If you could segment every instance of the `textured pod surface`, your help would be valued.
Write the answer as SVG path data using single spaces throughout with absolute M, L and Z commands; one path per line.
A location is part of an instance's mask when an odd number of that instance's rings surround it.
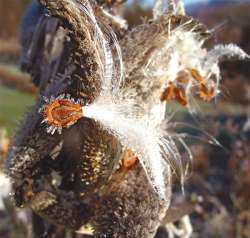
M 203 47 L 208 32 L 204 26 L 190 17 L 171 11 L 132 29 L 127 30 L 106 12 L 92 1 L 68 0 L 39 0 L 43 7 L 42 15 L 35 28 L 30 46 L 25 55 L 28 68 L 40 90 L 36 105 L 29 114 L 17 136 L 9 153 L 7 165 L 8 172 L 13 181 L 14 197 L 17 205 L 29 207 L 51 223 L 79 232 L 89 232 L 96 237 L 153 237 L 165 213 L 171 199 L 171 160 L 176 164 L 181 163 L 181 156 L 177 148 L 174 137 L 165 130 L 165 103 L 172 98 L 184 106 L 189 106 L 190 93 L 194 93 L 204 100 L 210 100 L 216 95 L 220 76 L 218 61 L 223 56 L 239 55 L 243 58 L 247 56 L 235 46 L 219 46 L 209 51 Z M 61 130 L 50 129 L 47 134 L 39 109 L 45 109 L 47 124 L 53 125 Z M 110 29 L 111 25 L 118 33 L 118 41 Z M 126 160 L 127 155 L 135 160 L 132 164 Z M 186 150 L 186 146 L 181 137 L 177 138 Z M 42 96 L 50 100 L 47 107 Z M 66 99 L 61 95 L 69 95 L 70 99 Z M 122 65 L 121 58 L 120 45 L 123 57 Z M 215 75 L 216 80 L 208 77 Z
M 31 207 L 34 211 L 54 224 L 63 226 L 67 229 L 86 231 L 86 227 L 91 227 L 91 230 L 96 237 L 132 237 L 136 234 L 141 237 L 153 237 L 160 222 L 160 217 L 165 213 L 165 206 L 160 204 L 157 195 L 147 180 L 144 171 L 139 163 L 129 170 L 119 169 L 119 162 L 122 158 L 123 154 L 121 146 L 117 139 L 94 121 L 82 118 L 73 126 L 67 130 L 63 130 L 60 136 L 57 132 L 53 135 L 46 133 L 46 125 L 42 124 L 42 114 L 38 113 L 44 103 L 41 97 L 24 122 L 17 136 L 9 153 L 7 167 L 13 182 L 14 197 L 17 205 L 21 207 Z M 93 27 L 88 18 L 72 1 L 45 1 L 43 2 L 52 16 L 42 16 L 39 23 L 36 27 L 31 43 L 28 58 L 30 70 L 35 77 L 40 89 L 40 93 L 48 98 L 65 93 L 76 99 L 80 99 L 83 104 L 91 102 L 99 94 L 101 85 L 100 80 L 101 71 L 98 67 L 98 61 L 94 44 L 94 36 Z M 55 110 L 54 104 L 48 109 L 52 109 L 49 119 L 59 119 L 60 123 L 69 116 L 68 112 Z M 106 15 L 96 6 L 96 12 L 100 12 L 100 18 L 104 19 Z M 62 39 L 61 44 L 55 44 L 58 38 Z M 68 110 L 72 105 L 67 105 Z M 107 23 L 111 20 L 106 18 Z

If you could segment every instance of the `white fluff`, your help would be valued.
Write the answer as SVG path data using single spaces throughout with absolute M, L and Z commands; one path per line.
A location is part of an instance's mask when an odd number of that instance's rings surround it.
M 112 29 L 108 26 L 103 24 L 96 19 L 93 9 L 88 1 L 82 2 L 77 1 L 79 8 L 89 17 L 90 21 L 93 25 L 94 30 L 95 34 L 95 42 L 97 55 L 99 58 L 99 65 L 102 71 L 101 78 L 102 76 L 102 85 L 103 91 L 111 91 L 114 89 L 116 90 L 122 84 L 123 80 L 123 75 L 124 71 L 121 50 L 118 41 L 115 34 Z M 115 65 L 113 58 L 113 54 L 116 54 L 118 60 L 119 70 Z M 114 44 L 113 50 L 110 45 L 111 41 Z
M 169 82 L 174 82 L 181 71 L 196 69 L 201 75 L 209 80 L 214 74 L 216 78 L 216 87 L 218 87 L 220 76 L 218 61 L 221 57 L 226 55 L 233 56 L 237 55 L 244 59 L 246 56 L 240 49 L 232 45 L 226 46 L 216 46 L 213 50 L 209 51 L 203 46 L 206 39 L 201 38 L 195 31 L 196 25 L 192 30 L 188 29 L 191 20 L 171 31 L 168 36 L 164 35 L 159 37 L 159 42 L 165 42 L 162 47 L 158 49 L 154 52 L 143 70 L 145 77 L 140 83 L 148 91 L 150 87 L 155 88 L 154 85 L 161 85 L 160 89 L 155 89 L 149 96 L 151 98 L 146 105 L 137 98 L 136 92 L 131 87 L 132 94 L 128 95 L 123 90 L 121 82 L 115 75 L 117 70 L 115 67 L 113 58 L 114 54 L 108 45 L 104 34 L 95 19 L 90 4 L 84 9 L 92 20 L 96 29 L 98 40 L 103 51 L 104 60 L 101 62 L 104 67 L 103 87 L 99 98 L 90 105 L 83 107 L 83 116 L 91 118 L 97 121 L 117 137 L 125 148 L 132 149 L 138 157 L 150 181 L 161 199 L 168 200 L 167 196 L 169 187 L 166 185 L 171 176 L 169 169 L 173 160 L 179 165 L 181 170 L 182 182 L 185 174 L 182 167 L 181 157 L 177 148 L 174 137 L 160 126 L 164 123 L 165 109 L 165 104 L 160 102 L 159 98 Z M 185 14 L 182 2 L 168 1 L 168 7 L 172 14 Z M 190 76 L 190 80 L 186 87 L 186 93 L 188 97 L 192 97 L 192 88 L 198 83 Z M 163 6 L 155 9 L 155 17 L 164 12 L 164 1 L 155 1 Z M 116 55 L 121 60 L 121 50 L 114 36 L 112 38 L 115 42 Z M 191 158 L 190 152 L 182 138 L 176 139 L 181 143 L 188 152 Z M 106 28 L 109 35 L 114 35 L 111 30 Z M 124 70 L 120 69 L 120 78 Z M 120 65 L 122 69 L 122 61 Z
M 159 98 L 170 82 L 175 82 L 181 72 L 186 72 L 188 77 L 188 82 L 185 89 L 188 102 L 190 102 L 196 92 L 192 91 L 193 88 L 199 84 L 191 75 L 190 70 L 194 69 L 206 80 L 207 84 L 215 88 L 215 98 L 220 91 L 219 88 L 219 82 L 221 78 L 220 74 L 219 62 L 225 58 L 230 58 L 234 57 L 242 60 L 250 57 L 244 51 L 237 46 L 232 44 L 224 45 L 216 45 L 213 49 L 209 50 L 203 46 L 206 41 L 206 38 L 202 38 L 195 30 L 196 25 L 191 30 L 186 27 L 191 23 L 187 22 L 176 28 L 170 32 L 168 37 L 164 36 L 158 40 L 165 41 L 163 47 L 156 50 L 151 56 L 143 70 L 145 78 L 152 78 L 157 86 L 157 84 L 161 83 L 161 87 L 156 98 Z M 188 108 L 192 109 L 191 105 L 188 105 Z
M 4 208 L 3 199 L 9 196 L 9 194 L 11 191 L 11 184 L 10 180 L 7 176 L 2 173 L 0 173 L 0 210 L 3 210 Z
M 145 67 L 141 69 L 144 76 L 139 83 L 148 94 L 148 98 L 143 100 L 137 91 L 135 86 L 127 90 L 123 88 L 123 67 L 120 47 L 116 38 L 112 30 L 105 26 L 101 25 L 95 17 L 93 9 L 88 1 L 82 2 L 76 1 L 79 7 L 89 18 L 94 27 L 96 48 L 102 73 L 102 90 L 99 97 L 92 104 L 82 107 L 83 116 L 94 119 L 118 138 L 125 149 L 131 149 L 138 157 L 141 163 L 149 180 L 157 192 L 160 198 L 169 203 L 171 173 L 170 169 L 171 165 L 171 160 L 180 165 L 180 169 L 182 170 L 182 163 L 180 154 L 176 145 L 175 141 L 178 140 L 188 152 L 191 159 L 191 153 L 182 138 L 178 138 L 168 133 L 162 125 L 165 123 L 165 103 L 160 103 L 160 97 L 170 82 L 175 82 L 177 77 L 180 72 L 194 69 L 211 84 L 215 84 L 216 93 L 220 92 L 218 89 L 220 77 L 220 72 L 218 64 L 220 59 L 225 56 L 231 57 L 237 56 L 241 59 L 250 57 L 236 46 L 232 45 L 222 46 L 223 45 L 215 46 L 212 50 L 208 51 L 204 46 L 205 39 L 195 32 L 195 27 L 191 30 L 187 28 L 191 21 L 187 22 L 171 31 L 168 35 L 159 35 L 159 42 L 164 44 L 162 47 L 158 47 L 152 54 Z M 169 8 L 172 14 L 185 14 L 183 3 L 179 0 L 177 5 L 173 0 L 169 2 Z M 189 73 L 189 79 L 185 89 L 187 97 L 192 97 L 192 88 L 196 86 L 198 82 Z M 159 17 L 163 12 L 162 5 L 163 1 L 156 1 L 155 18 Z M 110 42 L 114 42 L 114 47 L 110 47 Z M 55 128 L 49 128 L 50 132 L 54 132 Z M 184 176 L 186 171 L 181 171 L 181 175 Z
M 174 0 L 154 0 L 153 15 L 154 19 L 156 19 L 158 18 L 167 11 L 172 12 L 172 14 L 179 15 L 185 15 L 185 9 L 184 4 L 182 1 Z
M 80 9 L 84 11 L 84 12 L 89 18 L 93 25 L 95 33 L 95 42 L 97 51 L 99 58 L 99 65 L 101 66 L 102 72 L 102 79 L 103 81 L 102 86 L 108 88 L 103 88 L 103 90 L 108 90 L 111 88 L 113 75 L 113 62 L 112 53 L 107 40 L 96 19 L 92 8 L 88 1 L 84 2 L 86 3 L 79 3 Z
M 213 49 L 208 52 L 206 56 L 206 60 L 205 63 L 206 67 L 210 67 L 214 65 L 214 64 L 218 64 L 220 60 L 221 60 L 225 57 L 226 58 L 232 58 L 234 57 L 238 59 L 243 60 L 247 58 L 250 58 L 250 56 L 247 54 L 240 48 L 236 45 L 232 44 L 224 45 L 219 44 L 221 45 L 216 45 Z
M 150 121 L 146 120 L 127 116 L 127 114 L 132 114 L 125 110 L 127 103 L 125 102 L 120 104 L 113 102 L 100 99 L 95 102 L 95 103 L 83 108 L 83 114 L 85 117 L 92 118 L 99 122 L 112 133 L 117 136 L 124 147 L 132 149 L 139 159 L 149 179 L 159 195 L 161 199 L 168 200 L 168 192 L 166 186 L 166 179 L 168 179 L 170 174 L 165 177 L 165 170 L 169 172 L 168 166 L 164 160 L 164 156 L 169 156 L 170 154 L 164 143 L 163 133 L 159 128 L 158 130 L 153 126 L 149 125 Z
M 90 105 L 83 107 L 83 116 L 96 120 L 119 139 L 124 148 L 132 149 L 139 159 L 144 169 L 149 180 L 152 184 L 161 199 L 165 200 L 165 202 L 169 202 L 170 187 L 170 180 L 171 174 L 169 166 L 163 158 L 171 154 L 165 146 L 166 141 L 163 137 L 163 132 L 158 128 L 159 124 L 158 122 L 163 120 L 163 116 L 162 107 L 156 107 L 146 114 L 144 109 L 139 106 L 134 98 L 126 98 L 122 88 L 123 82 L 123 66 L 121 54 L 121 50 L 115 35 L 111 29 L 106 26 L 101 26 L 95 17 L 92 7 L 88 2 L 82 3 L 78 2 L 80 8 L 89 18 L 95 30 L 96 36 L 96 50 L 99 56 L 99 64 L 102 70 L 102 90 L 99 97 Z M 114 50 L 110 49 L 109 40 L 114 43 Z M 118 69 L 113 59 L 114 55 L 118 61 Z

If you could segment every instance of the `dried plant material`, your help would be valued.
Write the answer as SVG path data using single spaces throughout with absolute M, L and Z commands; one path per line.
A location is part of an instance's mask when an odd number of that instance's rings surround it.
M 158 82 L 161 82 L 161 90 L 160 95 L 164 94 L 165 90 L 169 87 L 170 83 L 176 85 L 180 84 L 179 79 L 179 75 L 186 71 L 185 82 L 180 83 L 184 89 L 187 103 L 184 103 L 184 100 L 179 100 L 183 105 L 187 104 L 189 109 L 192 111 L 193 107 L 191 100 L 195 95 L 197 91 L 197 88 L 202 87 L 201 91 L 204 91 L 204 84 L 209 85 L 213 85 L 213 94 L 210 89 L 209 95 L 202 94 L 201 98 L 206 100 L 214 98 L 220 93 L 219 87 L 220 75 L 219 62 L 226 58 L 231 58 L 246 59 L 250 57 L 237 46 L 232 44 L 226 45 L 217 45 L 213 48 L 209 50 L 204 45 L 208 39 L 209 31 L 199 23 L 187 18 L 183 16 L 184 22 L 173 28 L 174 22 L 174 17 L 169 17 L 168 24 L 169 31 L 167 36 L 163 34 L 158 38 L 158 42 L 162 44 L 162 47 L 154 50 L 150 55 L 143 71 L 146 79 L 151 78 L 152 82 L 150 83 L 156 86 Z M 157 98 L 161 99 L 161 95 Z M 177 97 L 182 99 L 184 97 Z
M 201 23 L 186 15 L 181 0 L 178 5 L 172 0 L 168 12 L 156 13 L 155 19 L 133 28 L 126 30 L 92 1 L 68 0 L 39 0 L 47 10 L 50 17 L 43 17 L 37 32 L 47 31 L 42 27 L 51 19 L 58 18 L 57 26 L 63 34 L 63 46 L 55 58 L 52 51 L 45 55 L 50 58 L 45 66 L 49 73 L 42 85 L 39 98 L 13 145 L 8 157 L 7 167 L 13 182 L 14 198 L 18 206 L 29 206 L 37 213 L 56 224 L 72 230 L 78 230 L 86 224 L 92 226 L 94 237 L 136 237 L 153 237 L 162 220 L 171 200 L 171 179 L 173 172 L 180 171 L 181 182 L 183 187 L 188 168 L 183 161 L 177 145 L 179 143 L 186 152 L 189 160 L 193 157 L 184 140 L 185 136 L 169 132 L 170 119 L 166 113 L 166 102 L 172 99 L 192 110 L 192 98 L 197 95 L 206 101 L 218 96 L 220 78 L 219 61 L 225 56 L 238 56 L 243 59 L 249 57 L 236 46 L 217 46 L 210 50 L 204 46 L 210 32 Z M 130 152 L 125 167 L 129 168 L 132 161 L 133 170 L 119 167 L 124 160 L 124 151 Z M 123 31 L 118 40 L 110 26 L 117 25 L 116 31 Z M 32 186 L 26 181 L 34 181 L 39 187 Z M 43 96 L 51 100 L 44 102 Z M 47 132 L 42 120 L 47 124 Z M 55 154 L 50 154 L 58 148 Z M 52 64 L 55 60 L 57 67 Z
M 102 29 L 97 22 L 94 12 L 91 6 L 88 2 L 83 3 L 77 2 L 72 4 L 82 10 L 89 18 L 93 25 L 97 34 L 96 47 L 99 57 L 99 64 L 102 71 L 100 95 L 90 104 L 82 108 L 82 116 L 96 120 L 108 130 L 116 136 L 125 148 L 131 148 L 139 159 L 146 172 L 147 176 L 161 198 L 167 201 L 168 197 L 166 196 L 164 172 L 169 165 L 165 162 L 179 157 L 178 153 L 173 153 L 169 143 L 173 143 L 172 139 L 168 140 L 164 138 L 165 132 L 161 131 L 160 127 L 164 120 L 158 110 L 158 105 L 163 108 L 164 104 L 160 106 L 161 101 L 166 101 L 173 98 L 182 105 L 190 107 L 190 99 L 197 86 L 199 89 L 199 96 L 204 100 L 210 100 L 217 95 L 219 91 L 218 87 L 220 79 L 218 61 L 222 55 L 234 56 L 235 55 L 244 58 L 248 56 L 234 46 L 216 46 L 213 50 L 209 51 L 203 47 L 206 39 L 203 35 L 200 24 L 187 19 L 185 22 L 172 29 L 171 27 L 175 12 L 171 12 L 167 23 L 169 30 L 167 35 L 163 34 L 159 40 L 162 44 L 162 47 L 154 48 L 151 52 L 144 71 L 144 79 L 136 84 L 135 82 L 131 85 L 123 84 L 123 72 L 114 64 L 115 60 L 114 57 L 118 55 L 118 61 L 123 69 L 123 65 L 120 55 L 121 50 L 119 44 L 115 44 L 116 54 L 112 52 L 105 37 Z M 140 96 L 138 92 L 132 94 L 137 87 L 145 82 L 144 89 L 150 91 L 146 84 L 147 77 L 152 77 L 151 86 L 155 91 L 148 93 L 152 98 L 153 102 L 148 105 L 144 104 L 140 105 L 138 100 Z M 157 85 L 159 76 L 162 84 L 158 89 Z M 112 29 L 105 28 L 111 32 L 107 35 L 113 35 Z M 156 95 L 159 90 L 158 100 L 152 97 Z M 166 83 L 168 84 L 162 93 L 161 91 Z M 214 83 L 212 76 L 216 78 Z M 116 42 L 114 36 L 112 41 Z M 145 107 L 150 108 L 145 111 Z M 56 129 L 52 129 L 52 134 L 55 130 Z M 116 75 L 120 75 L 117 79 Z
M 97 121 L 118 138 L 122 145 L 126 148 L 131 148 L 139 159 L 146 172 L 147 176 L 161 198 L 168 204 L 169 198 L 168 189 L 165 188 L 165 184 L 168 184 L 170 178 L 169 167 L 166 162 L 171 150 L 167 143 L 163 131 L 161 133 L 160 125 L 152 123 L 150 118 L 146 113 L 139 119 L 137 115 L 144 110 L 137 104 L 136 99 L 126 98 L 126 93 L 122 86 L 122 80 L 123 76 L 115 77 L 113 59 L 112 52 L 107 43 L 104 37 L 104 34 L 96 22 L 92 7 L 88 2 L 84 3 L 74 3 L 70 3 L 80 8 L 90 19 L 96 29 L 97 35 L 97 52 L 99 52 L 99 65 L 102 70 L 101 87 L 100 95 L 94 101 L 94 102 L 82 108 L 83 116 Z M 119 45 L 116 45 L 116 50 L 118 58 L 118 62 L 120 62 L 120 49 Z M 49 132 L 55 133 L 56 128 L 49 127 Z M 167 173 L 167 182 L 165 182 L 165 173 Z M 60 130 L 61 126 L 59 124 L 58 129 Z M 44 107 L 48 109 L 48 105 Z M 43 119 L 47 120 L 47 116 Z M 121 73 L 123 71 L 117 71 Z

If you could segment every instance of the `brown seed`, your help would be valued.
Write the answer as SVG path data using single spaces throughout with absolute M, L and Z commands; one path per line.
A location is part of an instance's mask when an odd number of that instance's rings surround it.
M 207 80 L 202 76 L 201 75 L 196 69 L 190 69 L 190 72 L 193 78 L 197 80 L 199 82 L 204 82 Z
M 76 103 L 69 99 L 55 99 L 55 100 L 47 104 L 44 109 L 44 115 L 47 120 L 47 123 L 58 127 L 63 127 L 74 123 L 83 116 L 82 113 L 82 109 L 80 104 Z
M 137 165 L 138 159 L 138 158 L 132 150 L 128 149 L 125 153 L 122 161 L 122 164 L 125 169 L 131 169 L 136 163 Z
M 215 93 L 215 92 L 214 88 L 210 87 L 209 88 L 206 84 L 202 83 L 200 86 L 199 94 L 200 98 L 204 100 L 204 101 L 208 101 L 212 99 L 214 97 Z
M 187 104 L 187 99 L 185 93 L 186 92 L 182 89 L 175 87 L 174 90 L 175 95 L 175 99 L 183 106 L 186 106 Z
M 174 85 L 171 83 L 169 83 L 169 85 L 162 94 L 160 99 L 163 103 L 163 101 L 168 101 L 174 98 Z

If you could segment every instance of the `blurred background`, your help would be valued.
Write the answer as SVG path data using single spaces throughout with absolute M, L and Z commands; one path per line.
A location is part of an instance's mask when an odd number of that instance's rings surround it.
M 185 186 L 186 194 L 184 198 L 194 205 L 189 212 L 194 231 L 192 237 L 249 238 L 250 234 L 250 62 L 232 61 L 221 63 L 222 71 L 221 96 L 216 102 L 209 105 L 203 103 L 199 105 L 202 112 L 201 117 L 195 119 L 202 131 L 206 131 L 206 133 L 200 133 L 190 127 L 185 131 L 192 135 L 187 143 L 188 143 L 194 156 L 191 172 Z M 20 47 L 19 43 L 20 21 L 25 10 L 30 0 L 0 0 L 0 166 L 2 166 L 11 138 L 24 114 L 35 101 L 36 90 L 32 83 L 29 75 L 20 71 L 19 64 Z M 250 0 L 185 0 L 187 13 L 197 18 L 210 29 L 214 29 L 214 43 L 234 43 L 243 48 L 246 52 L 250 54 Z M 28 237 L 25 225 L 25 220 L 15 209 L 8 200 L 4 199 L 0 204 L 0 238 L 17 237 Z M 142 1 L 135 1 L 129 0 L 122 11 L 131 26 L 138 24 L 144 19 L 151 17 L 152 0 Z M 194 123 L 193 117 L 183 109 L 177 109 L 182 112 L 176 117 L 188 124 Z M 8 194 L 9 189 L 4 178 L 0 172 L 0 190 L 3 194 L 1 196 Z M 177 181 L 173 204 L 179 200 L 184 199 L 179 190 Z M 209 143 L 207 133 L 220 144 L 216 146 Z M 171 104 L 170 108 L 176 108 L 176 104 Z M 177 227 L 182 225 L 176 222 Z M 185 151 L 182 156 L 185 158 Z

